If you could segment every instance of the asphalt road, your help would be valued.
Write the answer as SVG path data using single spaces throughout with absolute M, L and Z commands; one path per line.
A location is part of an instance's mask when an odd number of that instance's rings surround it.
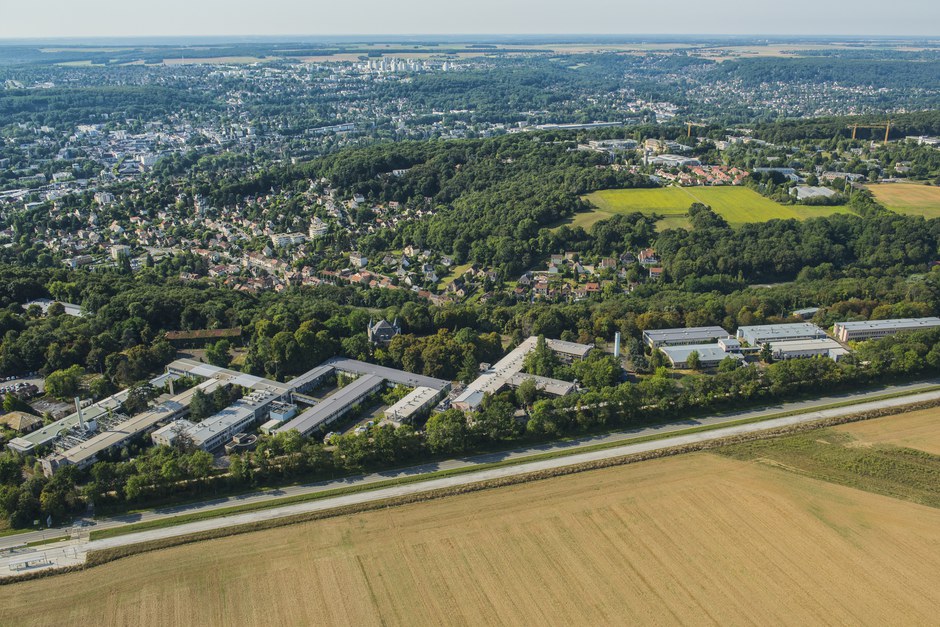
M 940 398 L 940 391 L 918 392 L 924 388 L 937 385 L 940 381 L 928 381 L 902 386 L 895 386 L 861 394 L 836 396 L 693 420 L 682 421 L 659 426 L 631 430 L 461 459 L 454 459 L 384 472 L 295 486 L 168 508 L 160 508 L 144 512 L 95 521 L 90 529 L 103 529 L 201 511 L 209 511 L 239 504 L 261 502 L 293 495 L 309 494 L 346 486 L 365 485 L 398 477 L 420 475 L 439 470 L 466 467 L 510 459 L 519 459 L 551 451 L 568 450 L 573 454 L 560 457 L 435 479 L 291 505 L 281 506 L 90 542 L 85 537 L 54 545 L 46 545 L 35 549 L 15 548 L 11 557 L 5 549 L 68 533 L 68 528 L 25 533 L 0 538 L 0 577 L 8 571 L 8 562 L 32 551 L 44 550 L 47 554 L 60 554 L 64 562 L 51 561 L 48 567 L 83 561 L 85 551 L 140 542 L 212 529 L 366 502 L 526 473 L 704 441 L 855 413 L 893 407 Z M 579 453 L 577 449 L 603 443 L 615 442 L 656 434 L 663 434 L 695 426 L 710 425 L 790 411 L 803 411 L 797 415 L 632 444 Z M 864 399 L 900 391 L 910 392 L 907 396 L 878 401 L 868 401 Z M 826 410 L 813 409 L 846 400 L 859 401 L 849 406 Z
M 624 445 L 548 459 L 521 463 L 515 465 L 486 469 L 475 472 L 318 500 L 243 513 L 89 542 L 85 548 L 89 551 L 161 539 L 225 527 L 274 519 L 303 513 L 320 511 L 379 500 L 409 495 L 552 469 L 697 443 L 778 428 L 855 413 L 940 398 L 940 390 L 912 396 L 829 410 L 822 410 L 759 422 L 733 426 L 697 433 L 678 435 L 657 440 Z

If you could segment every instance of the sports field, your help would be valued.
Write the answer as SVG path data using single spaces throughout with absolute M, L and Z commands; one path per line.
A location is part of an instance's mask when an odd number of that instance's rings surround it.
M 936 455 L 940 455 L 940 407 L 901 415 L 854 423 L 838 427 L 837 431 L 848 433 L 862 445 L 881 444 L 889 444 L 921 450 Z
M 745 187 L 667 187 L 666 188 L 642 189 L 603 190 L 589 194 L 586 198 L 608 217 L 613 214 L 637 212 L 662 215 L 666 223 L 659 226 L 677 227 L 685 225 L 688 208 L 696 202 L 708 205 L 733 226 L 776 219 L 795 219 L 802 220 L 814 217 L 828 216 L 837 213 L 852 213 L 844 207 L 831 207 L 787 206 L 779 204 Z
M 931 624 L 940 600 L 940 510 L 825 481 L 767 462 L 696 453 L 187 545 L 131 557 L 86 571 L 0 587 L 0 625 L 391 625 L 780 624 Z
M 866 186 L 874 195 L 876 200 L 887 208 L 898 213 L 909 215 L 920 215 L 929 219 L 940 217 L 940 187 L 930 186 L 911 183 L 891 183 Z

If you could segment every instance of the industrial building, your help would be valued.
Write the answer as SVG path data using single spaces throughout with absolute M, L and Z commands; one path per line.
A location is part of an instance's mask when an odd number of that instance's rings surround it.
M 534 382 L 537 390 L 541 391 L 554 396 L 564 396 L 573 393 L 577 388 L 576 383 L 525 373 L 519 373 L 510 378 L 508 383 L 509 387 L 516 388 L 523 384 L 526 381 L 530 380 Z
M 730 333 L 718 326 L 709 326 L 705 327 L 680 328 L 649 330 L 643 331 L 643 340 L 652 350 L 664 346 L 676 346 L 711 343 L 720 339 L 731 337 Z
M 738 329 L 737 334 L 738 339 L 752 346 L 756 346 L 770 343 L 773 347 L 779 341 L 827 338 L 826 332 L 815 324 L 804 322 L 802 323 L 774 324 L 770 325 L 743 326 Z
M 553 339 L 546 339 L 547 346 L 565 363 L 582 360 L 594 349 L 593 345 Z
M 838 342 L 828 337 L 824 338 L 797 340 L 789 340 L 771 343 L 773 358 L 779 360 L 820 356 L 825 356 L 837 361 L 850 352 Z
M 189 359 L 178 359 L 168 365 L 165 374 L 150 381 L 156 388 L 170 383 L 183 376 L 203 379 L 197 386 L 161 401 L 156 406 L 130 418 L 115 413 L 126 399 L 127 390 L 82 409 L 50 426 L 11 441 L 10 447 L 22 452 L 32 451 L 36 446 L 56 442 L 57 451 L 41 460 L 44 471 L 48 476 L 64 465 L 85 466 L 94 462 L 103 452 L 125 444 L 133 438 L 150 433 L 153 443 L 171 445 L 181 432 L 186 434 L 196 446 L 208 451 L 215 451 L 256 423 L 270 417 L 261 430 L 267 433 L 278 433 L 297 428 L 304 435 L 341 417 L 368 396 L 389 384 L 417 387 L 395 408 L 403 421 L 434 403 L 449 390 L 450 382 L 344 358 L 336 358 L 312 369 L 287 384 Z M 209 393 L 223 385 L 236 385 L 250 390 L 242 399 L 198 423 L 186 419 L 191 401 L 197 390 Z M 336 373 L 355 375 L 357 379 L 320 402 L 302 394 Z M 294 399 L 315 405 L 298 415 Z M 99 432 L 98 422 L 104 423 Z
M 109 429 L 101 431 L 63 451 L 54 453 L 41 459 L 41 463 L 45 476 L 51 476 L 58 468 L 68 465 L 83 467 L 95 462 L 99 455 L 111 449 L 125 444 L 135 437 L 148 431 L 160 423 L 175 421 L 188 413 L 190 402 L 198 389 L 209 394 L 221 384 L 218 380 L 210 379 L 169 399 L 146 411 L 129 418 Z
M 725 359 L 729 357 L 738 360 L 744 360 L 743 354 L 736 352 L 728 352 L 721 345 L 717 344 L 698 344 L 674 346 L 663 346 L 658 349 L 669 359 L 671 367 L 682 369 L 689 367 L 688 359 L 693 352 L 698 353 L 700 366 L 708 368 L 716 366 Z
M 524 379 L 516 378 L 522 371 L 526 357 L 537 348 L 538 337 L 530 336 L 479 377 L 470 383 L 452 402 L 453 407 L 469 412 L 478 408 L 487 394 L 493 394 L 508 386 L 518 385 Z M 593 346 L 577 343 L 550 339 L 546 341 L 546 346 L 556 353 L 562 360 L 571 361 L 584 358 L 592 350 Z M 541 377 L 543 389 L 550 393 L 554 390 L 566 390 L 562 393 L 569 393 L 573 386 L 569 388 L 567 382 Z M 554 385 L 547 385 L 548 380 Z M 540 381 L 536 381 L 537 387 Z
M 198 423 L 194 423 L 188 420 L 182 420 L 169 424 L 153 433 L 151 437 L 155 444 L 172 445 L 180 434 L 187 436 L 196 447 L 208 451 L 213 451 L 219 448 L 236 434 L 240 433 L 269 413 L 273 403 L 277 402 L 273 393 L 267 390 L 256 390 L 224 409 Z
M 916 318 L 894 319 L 836 323 L 833 329 L 835 337 L 842 342 L 857 341 L 887 337 L 898 333 L 905 332 L 923 330 L 940 327 L 940 317 L 925 317 L 923 318 Z
M 123 390 L 97 402 L 83 407 L 80 416 L 78 411 L 74 412 L 59 420 L 48 425 L 43 426 L 32 432 L 12 439 L 7 444 L 8 448 L 19 453 L 29 453 L 36 448 L 50 444 L 57 440 L 61 434 L 70 432 L 76 429 L 84 431 L 80 424 L 83 420 L 86 424 L 95 422 L 100 418 L 118 410 L 126 399 L 128 394 L 128 390 Z M 150 384 L 155 388 L 160 388 L 169 383 L 172 390 L 172 383 L 179 375 L 165 373 L 150 380 Z
M 443 390 L 437 390 L 433 388 L 421 386 L 416 388 L 390 407 L 384 411 L 385 418 L 397 422 L 411 422 L 424 411 L 429 409 L 435 405 L 444 394 Z
M 431 377 L 342 357 L 337 357 L 326 361 L 320 367 L 332 367 L 336 372 L 358 376 L 370 374 L 378 376 L 394 384 L 412 387 L 429 387 L 440 390 L 444 390 L 450 386 L 450 382 Z
M 296 429 L 301 435 L 306 435 L 321 427 L 329 424 L 347 413 L 356 405 L 372 394 L 382 389 L 386 384 L 386 379 L 375 374 L 364 374 L 281 426 L 274 430 L 276 434 Z
M 335 370 L 332 366 L 321 365 L 316 367 L 301 375 L 291 380 L 287 383 L 291 390 L 295 392 L 305 393 L 315 388 L 332 375 L 334 374 Z
M 86 466 L 96 461 L 99 455 L 111 449 L 125 444 L 134 438 L 149 432 L 162 423 L 173 422 L 188 415 L 191 399 L 198 389 L 207 394 L 224 385 L 239 385 L 261 393 L 272 401 L 287 399 L 291 390 L 287 385 L 259 377 L 207 364 L 190 359 L 179 359 L 167 365 L 167 380 L 182 376 L 193 376 L 204 380 L 197 385 L 143 412 L 97 432 L 95 428 L 90 428 L 79 434 L 72 428 L 72 437 L 66 440 L 70 447 L 47 456 L 41 460 L 44 473 L 51 476 L 57 468 L 67 465 Z M 109 406 L 102 411 L 101 402 L 93 415 L 86 411 L 78 412 L 76 420 L 88 424 L 93 417 L 102 418 L 116 409 Z M 204 439 L 200 440 L 205 446 L 214 435 L 206 432 Z M 116 395 L 112 399 L 126 399 L 126 390 L 123 397 Z

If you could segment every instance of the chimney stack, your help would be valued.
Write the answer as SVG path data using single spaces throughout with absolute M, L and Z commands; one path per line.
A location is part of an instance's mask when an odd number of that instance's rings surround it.
M 79 397 L 74 397 L 75 406 L 78 416 L 80 426 L 83 432 L 86 430 L 86 425 L 83 418 L 83 414 L 80 399 Z

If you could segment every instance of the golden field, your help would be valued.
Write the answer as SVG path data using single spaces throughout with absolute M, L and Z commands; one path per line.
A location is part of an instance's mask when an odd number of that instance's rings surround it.
M 940 510 L 824 482 L 759 462 L 745 462 L 706 453 L 696 453 L 198 543 L 131 557 L 85 571 L 0 587 L 0 625 L 456 625 L 793 624 L 935 624 L 940 590 Z
M 848 433 L 861 444 L 891 444 L 920 450 L 940 456 L 940 407 L 900 415 L 847 424 L 836 428 L 837 431 Z
M 919 215 L 928 219 L 940 217 L 940 188 L 936 187 L 913 183 L 890 183 L 884 184 L 869 185 L 865 188 L 871 191 L 877 201 L 892 211 L 907 215 Z

